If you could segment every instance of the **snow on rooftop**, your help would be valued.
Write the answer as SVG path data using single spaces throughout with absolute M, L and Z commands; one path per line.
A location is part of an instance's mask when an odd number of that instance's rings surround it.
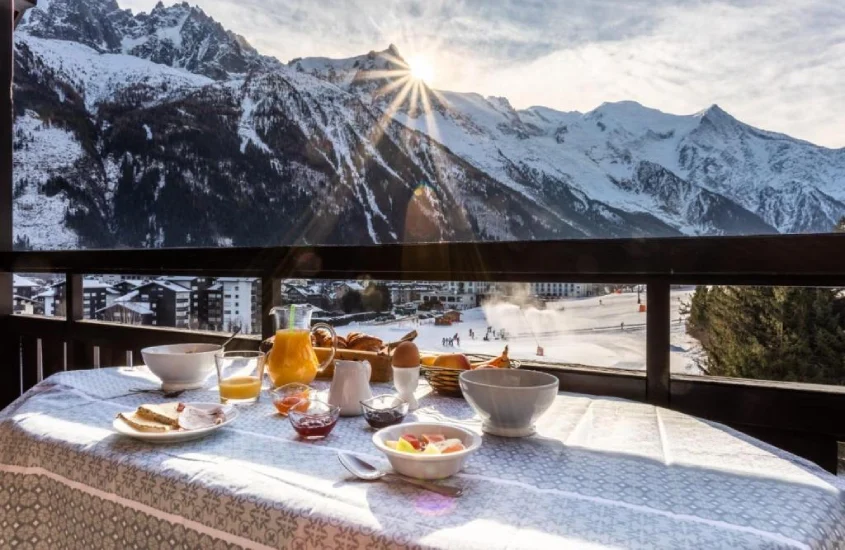
M 149 305 L 143 302 L 119 302 L 103 308 L 97 310 L 98 313 L 115 307 L 121 307 L 139 314 L 152 314 L 152 310 L 150 309 Z
M 115 299 L 116 304 L 117 303 L 128 302 L 132 300 L 139 295 L 139 291 L 138 290 L 134 290 L 126 294 Z
M 154 280 L 155 281 L 150 281 L 144 284 L 139 287 L 140 288 L 151 285 L 157 285 L 177 293 L 181 293 L 190 292 L 188 288 L 170 281 Z
M 83 278 L 83 289 L 111 289 L 112 285 L 98 279 Z
M 165 281 L 154 281 L 153 283 L 173 291 L 176 292 L 189 292 L 189 289 L 179 284 L 173 282 Z
M 14 274 L 13 275 L 13 287 L 37 287 L 41 285 L 28 278 Z

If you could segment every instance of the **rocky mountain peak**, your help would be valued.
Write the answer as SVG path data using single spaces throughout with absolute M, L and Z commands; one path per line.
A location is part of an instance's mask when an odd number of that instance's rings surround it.
M 42 38 L 51 38 L 78 42 L 104 53 L 124 53 L 217 79 L 225 79 L 234 74 L 277 68 L 280 64 L 274 59 L 260 56 L 243 37 L 229 31 L 199 8 L 184 2 L 168 6 L 159 1 L 149 13 L 132 14 L 129 10 L 122 10 L 115 0 L 57 0 L 39 6 L 29 12 L 26 19 L 18 31 Z
M 385 53 L 387 53 L 403 61 L 404 61 L 400 52 L 398 48 L 395 44 L 391 43 L 390 43 L 388 47 L 385 51 Z
M 718 104 L 714 104 L 696 115 L 701 119 L 702 124 L 709 124 L 718 128 L 740 124 L 738 120 L 724 110 L 718 105 Z

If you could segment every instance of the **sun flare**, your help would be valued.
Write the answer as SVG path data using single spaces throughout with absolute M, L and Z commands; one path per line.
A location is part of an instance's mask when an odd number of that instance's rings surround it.
M 435 76 L 435 66 L 430 56 L 418 54 L 403 59 L 394 46 L 386 51 L 380 53 L 383 69 L 368 71 L 363 78 L 379 82 L 379 87 L 373 94 L 382 103 L 383 114 L 380 118 L 372 140 L 378 142 L 397 113 L 407 116 L 409 125 L 424 128 L 436 141 L 439 136 L 436 113 L 442 113 L 448 106 L 448 101 L 442 93 L 431 87 Z
M 414 80 L 422 81 L 427 84 L 430 84 L 434 77 L 435 73 L 433 64 L 429 58 L 421 55 L 417 55 L 412 57 L 408 60 L 411 76 Z

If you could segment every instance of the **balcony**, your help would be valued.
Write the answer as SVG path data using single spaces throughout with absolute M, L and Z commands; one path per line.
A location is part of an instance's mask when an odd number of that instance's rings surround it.
M 363 274 L 380 280 L 477 281 L 530 282 L 535 281 L 645 284 L 648 297 L 646 320 L 646 371 L 627 371 L 534 361 L 525 365 L 556 375 L 563 390 L 642 401 L 719 421 L 808 458 L 833 471 L 837 463 L 837 441 L 845 439 L 845 389 L 829 386 L 669 374 L 670 285 L 700 284 L 842 286 L 845 282 L 845 234 L 802 236 L 677 238 L 670 239 L 392 245 L 357 247 L 312 247 L 44 252 L 2 252 L 0 266 L 6 272 L 64 273 L 68 280 L 67 319 L 14 315 L 3 315 L 3 334 L 11 335 L 3 349 L 3 363 L 13 365 L 20 352 L 23 367 L 21 373 L 8 370 L 1 403 L 8 403 L 35 383 L 57 371 L 140 362 L 140 348 L 155 344 L 186 342 L 221 342 L 226 335 L 169 328 L 119 325 L 83 319 L 81 275 L 101 272 L 152 275 L 200 273 L 204 276 L 249 276 L 262 278 L 261 308 L 264 337 L 273 334 L 268 311 L 278 300 L 279 278 L 357 279 Z M 260 337 L 240 336 L 233 345 L 243 349 L 257 349 Z

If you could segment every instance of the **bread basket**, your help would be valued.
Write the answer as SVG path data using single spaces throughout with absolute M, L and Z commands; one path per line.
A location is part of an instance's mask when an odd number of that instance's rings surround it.
M 423 365 L 421 368 L 421 373 L 435 392 L 441 395 L 452 397 L 463 397 L 463 393 L 460 387 L 459 380 L 460 375 L 465 370 L 452 368 L 436 366 L 427 366 Z M 519 361 L 510 360 L 510 365 L 507 367 L 498 367 L 501 368 L 519 368 Z
M 432 366 L 421 366 L 421 373 L 435 392 L 441 395 L 453 397 L 461 397 L 463 396 L 459 383 L 459 375 L 465 370 L 444 367 Z

